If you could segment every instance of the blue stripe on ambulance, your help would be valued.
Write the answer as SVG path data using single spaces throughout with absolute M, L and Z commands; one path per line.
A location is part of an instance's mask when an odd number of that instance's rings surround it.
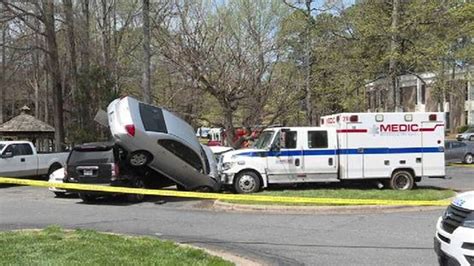
M 289 150 L 273 151 L 251 152 L 246 152 L 235 155 L 237 156 L 260 157 L 290 156 L 319 156 L 339 154 L 347 155 L 364 154 L 392 154 L 415 153 L 439 153 L 444 152 L 443 147 L 411 147 L 407 148 L 373 148 L 351 149 L 335 149 L 313 150 Z

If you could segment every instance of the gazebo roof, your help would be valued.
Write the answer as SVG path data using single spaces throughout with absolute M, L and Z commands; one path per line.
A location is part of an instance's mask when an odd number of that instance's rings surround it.
M 50 125 L 42 121 L 37 119 L 33 116 L 30 115 L 23 112 L 23 113 L 0 125 L 0 133 L 16 133 L 14 132 L 23 133 L 29 132 L 44 133 L 54 133 L 55 129 Z

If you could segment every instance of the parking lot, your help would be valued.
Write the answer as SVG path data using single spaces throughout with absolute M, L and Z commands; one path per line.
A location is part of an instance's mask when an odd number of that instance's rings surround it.
M 436 265 L 436 257 L 432 248 L 435 223 L 443 209 L 413 212 L 334 214 L 288 214 L 221 212 L 211 208 L 212 202 L 195 200 L 166 198 L 164 204 L 158 196 L 138 204 L 130 204 L 118 199 L 101 201 L 97 204 L 85 204 L 77 197 L 57 198 L 50 192 L 43 188 L 15 186 L 0 186 L 0 229 L 5 230 L 29 228 L 42 228 L 52 224 L 57 224 L 65 228 L 90 228 L 102 231 L 141 235 L 148 235 L 190 244 L 228 251 L 269 264 L 292 265 L 303 264 L 316 265 L 382 265 Z M 474 167 L 447 167 L 447 174 L 453 178 L 444 180 L 436 179 L 424 180 L 418 185 L 450 188 L 461 190 L 474 190 Z

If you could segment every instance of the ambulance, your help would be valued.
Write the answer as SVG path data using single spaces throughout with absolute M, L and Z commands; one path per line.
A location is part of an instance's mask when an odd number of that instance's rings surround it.
M 345 180 L 365 180 L 384 184 L 395 190 L 411 190 L 423 177 L 436 178 L 443 178 L 445 174 L 444 148 L 445 114 L 439 113 L 344 113 L 321 117 L 321 127 L 277 127 L 265 129 L 252 148 L 226 152 L 220 158 L 218 165 L 222 184 L 233 189 L 236 193 L 254 193 L 273 184 L 287 184 L 317 182 L 339 182 Z

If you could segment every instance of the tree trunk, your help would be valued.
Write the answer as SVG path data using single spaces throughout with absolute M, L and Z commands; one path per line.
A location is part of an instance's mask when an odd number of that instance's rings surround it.
M 6 47 L 2 45 L 1 52 L 2 62 L 1 66 L 0 79 L 0 124 L 4 122 L 4 115 L 5 95 L 5 90 L 6 62 Z M 6 39 L 6 31 L 7 25 L 5 21 L 2 26 L 2 43 L 5 43 Z
M 225 131 L 226 135 L 227 146 L 230 146 L 236 149 L 240 147 L 236 147 L 234 142 L 235 134 L 235 129 L 233 125 L 233 112 L 231 108 L 227 107 L 228 108 L 223 108 L 224 122 Z
M 110 65 L 110 47 L 110 27 L 109 14 L 107 4 L 107 0 L 101 0 L 102 10 L 102 27 L 101 31 L 102 39 L 102 53 L 103 64 L 107 69 L 110 73 L 111 68 Z
M 389 105 L 390 111 L 401 111 L 400 102 L 400 91 L 398 87 L 398 71 L 397 69 L 398 65 L 397 54 L 399 51 L 399 35 L 398 31 L 400 14 L 400 0 L 393 0 L 393 6 L 391 20 L 391 37 L 390 50 L 389 73 L 389 95 L 389 99 L 390 103 Z
M 80 51 L 81 65 L 79 71 L 83 77 L 87 77 L 90 73 L 90 19 L 89 0 L 81 0 L 82 24 L 82 44 L 79 49 Z M 80 128 L 85 128 L 89 129 L 91 123 L 89 123 L 90 119 L 90 114 L 89 109 L 91 105 L 91 102 L 81 102 L 79 108 L 81 113 L 81 117 L 79 118 Z M 90 89 L 87 85 L 83 84 L 78 87 L 78 92 L 82 101 L 85 99 L 89 99 Z
M 88 73 L 89 69 L 90 61 L 90 55 L 89 57 L 90 51 L 90 17 L 89 4 L 89 0 L 83 0 L 81 1 L 82 9 L 82 14 L 83 20 L 82 24 L 83 34 L 82 38 L 83 40 L 82 46 L 80 50 L 81 52 L 81 72 L 86 73 Z
M 75 94 L 76 96 L 77 80 L 77 62 L 75 38 L 74 25 L 75 22 L 73 14 L 73 6 L 71 0 L 63 0 L 65 15 L 67 23 L 67 33 L 69 45 L 69 52 L 71 63 L 71 76 L 70 87 L 73 101 L 73 105 L 77 105 L 74 101 L 76 99 Z
M 61 77 L 58 49 L 56 39 L 54 15 L 54 4 L 53 0 L 44 0 L 43 5 L 44 19 L 45 33 L 48 49 L 50 73 L 53 85 L 53 99 L 54 115 L 55 137 L 55 147 L 56 151 L 63 151 L 64 145 L 64 131 L 63 108 L 63 101 Z
M 142 97 L 144 102 L 149 103 L 151 102 L 151 80 L 150 82 L 151 74 L 151 70 L 150 61 L 151 57 L 150 46 L 150 25 L 149 16 L 150 0 L 142 0 L 143 8 L 142 12 L 143 18 L 143 63 L 142 86 Z
M 311 6 L 312 0 L 306 0 L 306 15 L 307 23 L 305 31 L 305 74 L 305 103 L 307 119 L 307 123 L 311 126 L 315 125 L 314 117 L 314 113 L 312 101 L 312 88 L 311 84 L 312 76 L 312 55 L 311 48 L 312 50 L 311 43 Z

